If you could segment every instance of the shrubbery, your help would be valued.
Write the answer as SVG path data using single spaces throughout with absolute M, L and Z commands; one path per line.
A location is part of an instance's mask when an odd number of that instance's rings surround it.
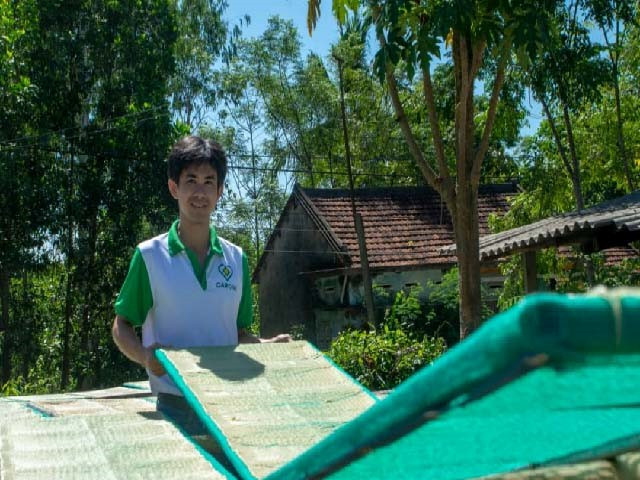
M 332 344 L 328 353 L 329 357 L 369 389 L 373 390 L 392 389 L 422 367 L 430 363 L 444 352 L 446 345 L 443 338 L 424 334 L 424 329 L 429 326 L 432 317 L 426 314 L 418 298 L 419 290 L 414 288 L 409 292 L 399 291 L 392 306 L 386 310 L 384 320 L 375 330 L 368 331 L 356 330 L 342 331 Z

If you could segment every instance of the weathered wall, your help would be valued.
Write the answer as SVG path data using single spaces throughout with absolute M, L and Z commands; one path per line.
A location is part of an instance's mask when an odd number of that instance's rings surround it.
M 367 321 L 366 312 L 363 307 L 363 288 L 361 276 L 357 275 L 348 278 L 345 284 L 343 275 L 335 275 L 316 279 L 314 283 L 315 293 L 313 300 L 317 345 L 322 349 L 326 349 L 341 330 L 347 327 L 359 328 Z M 373 285 L 386 292 L 387 296 L 383 299 L 374 294 L 376 298 L 376 320 L 381 322 L 386 307 L 393 302 L 397 292 L 419 285 L 422 289 L 419 296 L 422 301 L 428 301 L 430 289 L 429 283 L 438 284 L 442 282 L 442 271 L 439 267 L 430 269 L 421 269 L 377 272 L 373 276 Z M 488 269 L 481 278 L 484 292 L 488 295 L 483 299 L 491 309 L 496 309 L 497 295 L 504 282 L 504 278 L 498 274 L 490 275 L 495 272 Z
M 262 336 L 271 336 L 279 333 L 290 332 L 292 326 L 304 325 L 305 338 L 315 342 L 315 323 L 312 308 L 312 286 L 306 276 L 299 273 L 337 266 L 337 257 L 304 210 L 295 202 L 281 223 L 276 237 L 269 247 L 270 251 L 260 271 L 259 286 L 260 299 L 259 304 Z

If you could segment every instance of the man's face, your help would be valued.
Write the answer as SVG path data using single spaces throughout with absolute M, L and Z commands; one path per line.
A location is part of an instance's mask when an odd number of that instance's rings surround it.
M 222 193 L 223 187 L 218 188 L 217 179 L 217 171 L 210 165 L 206 163 L 198 165 L 191 165 L 185 168 L 181 173 L 178 183 L 169 178 L 168 184 L 171 195 L 178 201 L 181 221 L 185 220 L 191 223 L 198 224 L 205 223 L 208 227 L 210 220 L 210 216 L 214 209 Z

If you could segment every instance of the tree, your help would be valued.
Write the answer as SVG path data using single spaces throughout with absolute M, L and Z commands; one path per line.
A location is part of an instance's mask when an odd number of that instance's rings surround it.
M 588 0 L 586 4 L 588 17 L 594 20 L 602 33 L 610 62 L 611 73 L 614 90 L 616 120 L 617 146 L 620 163 L 622 163 L 629 191 L 635 190 L 635 183 L 625 142 L 624 127 L 620 89 L 620 63 L 624 44 L 630 30 L 627 26 L 635 23 L 638 8 L 636 1 L 628 0 Z
M 241 25 L 250 21 L 246 15 L 239 24 L 230 29 L 222 17 L 228 5 L 227 0 L 181 0 L 176 6 L 177 38 L 173 48 L 176 65 L 175 72 L 171 77 L 169 84 L 172 109 L 178 120 L 195 131 L 206 122 L 207 115 L 214 111 L 220 95 L 216 67 L 216 63 L 230 61 L 235 51 L 235 44 L 241 33 Z
M 46 239 L 46 226 L 51 219 L 50 205 L 55 202 L 55 189 L 52 183 L 53 157 L 28 146 L 19 145 L 22 139 L 29 136 L 33 128 L 30 122 L 37 103 L 37 86 L 33 81 L 29 56 L 37 39 L 38 17 L 35 2 L 30 1 L 18 2 L 8 1 L 0 3 L 0 101 L 2 105 L 0 112 L 0 207 L 3 212 L 0 222 L 0 302 L 1 306 L 0 329 L 3 333 L 2 346 L 2 369 L 0 381 L 7 382 L 12 374 L 12 355 L 15 347 L 19 345 L 16 337 L 21 327 L 10 314 L 10 305 L 13 299 L 12 286 L 14 277 L 26 275 L 27 270 L 42 262 L 41 250 Z
M 532 90 L 536 98 L 541 103 L 561 159 L 572 181 L 574 196 L 577 208 L 582 209 L 585 205 L 581 181 L 581 164 L 575 140 L 572 117 L 584 104 L 596 101 L 600 96 L 600 88 L 608 79 L 608 69 L 604 61 L 599 55 L 599 49 L 590 41 L 588 28 L 580 21 L 579 0 L 558 5 L 552 26 L 548 36 L 544 54 L 531 64 L 528 73 Z M 563 129 L 559 128 L 556 113 L 560 116 Z
M 374 67 L 381 80 L 386 81 L 397 119 L 410 151 L 428 184 L 440 193 L 452 217 L 456 240 L 460 285 L 460 331 L 462 339 L 478 326 L 481 318 L 478 205 L 477 197 L 483 162 L 488 149 L 506 72 L 515 51 L 520 60 L 536 56 L 548 18 L 557 2 L 552 0 L 518 2 L 517 6 L 509 2 L 479 1 L 449 2 L 444 1 L 424 2 L 394 0 L 385 2 L 371 1 L 365 7 L 373 19 L 380 48 L 375 56 Z M 449 168 L 433 89 L 432 70 L 435 59 L 441 57 L 441 49 L 451 47 L 455 85 L 455 170 Z M 407 115 L 400 96 L 402 86 L 397 82 L 396 67 L 402 67 L 410 79 L 419 70 L 422 77 L 425 105 L 430 125 L 435 161 L 426 157 Z M 490 95 L 483 118 L 480 140 L 474 135 L 476 116 L 474 97 L 475 81 L 488 56 L 496 59 Z M 333 1 L 334 13 L 340 22 L 344 21 L 348 9 L 355 10 L 362 2 L 355 0 Z M 320 0 L 309 0 L 308 24 L 312 27 L 319 11 Z
M 124 276 L 133 247 L 146 226 L 167 222 L 162 193 L 166 190 L 163 159 L 174 134 L 170 122 L 167 81 L 174 69 L 175 10 L 173 1 L 144 0 L 133 7 L 131 1 L 102 1 L 64 0 L 55 4 L 35 0 L 22 2 L 1 2 L 2 18 L 11 18 L 14 31 L 9 37 L 0 31 L 1 52 L 14 60 L 7 64 L 8 82 L 0 81 L 0 97 L 13 100 L 3 112 L 0 134 L 1 204 L 9 214 L 2 217 L 0 240 L 0 271 L 8 268 L 17 279 L 8 278 L 8 288 L 19 288 L 19 298 L 6 289 L 10 302 L 2 301 L 7 331 L 2 341 L 3 378 L 6 382 L 18 360 L 35 362 L 29 341 L 21 345 L 26 330 L 35 338 L 50 338 L 47 356 L 49 363 L 56 366 L 61 388 L 99 383 L 113 349 L 109 326 L 112 320 L 112 302 Z M 17 305 L 41 313 L 37 299 L 31 302 L 29 292 L 48 280 L 63 285 L 54 293 L 63 299 L 57 322 L 30 324 L 28 330 L 20 323 L 24 317 Z M 30 372 L 30 365 L 24 365 L 20 372 Z

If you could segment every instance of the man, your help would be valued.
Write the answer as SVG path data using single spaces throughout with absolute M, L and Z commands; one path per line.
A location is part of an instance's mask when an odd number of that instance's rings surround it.
M 145 367 L 149 375 L 151 389 L 158 397 L 158 408 L 162 410 L 163 404 L 181 404 L 181 395 L 155 356 L 155 350 L 160 347 L 187 348 L 185 347 L 234 345 L 240 342 L 281 342 L 290 340 L 289 335 L 282 335 L 269 339 L 260 339 L 246 332 L 253 320 L 251 289 L 247 259 L 241 248 L 218 236 L 214 227 L 210 225 L 210 216 L 222 194 L 227 168 L 226 155 L 217 143 L 194 136 L 188 136 L 176 143 L 168 158 L 168 188 L 179 207 L 179 217 L 168 232 L 141 243 L 136 249 L 126 278 L 115 305 L 116 316 L 112 331 L 114 341 L 125 356 Z M 142 326 L 142 342 L 134 330 L 135 326 Z

